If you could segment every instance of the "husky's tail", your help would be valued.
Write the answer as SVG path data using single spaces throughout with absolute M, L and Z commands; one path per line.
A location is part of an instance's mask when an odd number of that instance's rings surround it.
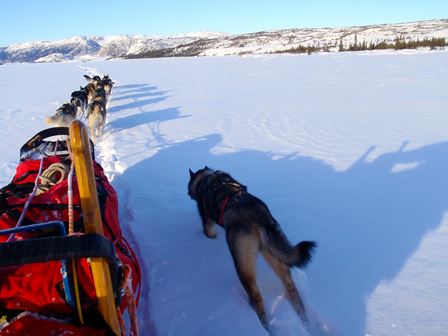
M 291 267 L 303 268 L 310 262 L 315 249 L 317 245 L 314 241 L 303 241 L 294 246 L 292 246 L 278 225 L 277 223 L 276 225 L 267 229 L 263 238 L 263 240 L 265 247 L 271 255 L 275 257 L 281 262 Z
M 311 260 L 315 249 L 317 245 L 314 241 L 303 241 L 299 243 L 294 247 L 295 262 L 292 265 L 301 268 L 305 267 Z

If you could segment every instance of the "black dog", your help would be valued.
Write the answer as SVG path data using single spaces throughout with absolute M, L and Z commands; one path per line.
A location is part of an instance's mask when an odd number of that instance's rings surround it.
M 240 280 L 248 295 L 251 303 L 264 327 L 268 330 L 268 325 L 262 297 L 256 283 L 256 256 L 260 251 L 282 282 L 287 292 L 289 301 L 303 321 L 307 321 L 305 308 L 291 276 L 290 267 L 305 267 L 311 260 L 312 254 L 316 244 L 310 241 L 303 241 L 296 245 L 292 246 L 264 202 L 247 192 L 247 188 L 232 178 L 229 174 L 219 171 L 215 171 L 206 167 L 194 173 L 190 169 L 190 180 L 188 186 L 188 193 L 191 198 L 196 201 L 202 222 L 204 234 L 209 238 L 216 238 L 214 223 L 221 225 L 226 231 L 227 242 L 233 258 L 234 264 Z
M 71 95 L 71 101 L 70 99 L 71 104 L 76 106 L 77 108 L 77 117 L 80 118 L 83 116 L 87 108 L 88 102 L 87 104 L 88 99 L 87 95 L 87 91 L 86 89 L 81 87 L 80 90 L 72 92 Z

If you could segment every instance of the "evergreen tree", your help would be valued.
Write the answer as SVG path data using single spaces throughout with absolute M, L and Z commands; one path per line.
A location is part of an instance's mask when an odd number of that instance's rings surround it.
M 342 40 L 342 36 L 340 39 L 339 48 L 339 52 L 345 51 L 344 50 L 343 41 Z

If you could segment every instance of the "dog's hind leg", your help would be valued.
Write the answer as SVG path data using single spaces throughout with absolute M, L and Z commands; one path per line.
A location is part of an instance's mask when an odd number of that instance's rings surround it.
M 287 296 L 294 309 L 303 321 L 306 322 L 307 318 L 304 305 L 299 293 L 291 276 L 290 267 L 282 263 L 276 258 L 270 254 L 268 250 L 264 250 L 263 255 L 268 264 L 270 265 L 282 282 L 284 286 L 287 293 Z
M 90 112 L 89 110 L 88 121 L 90 137 L 94 144 L 95 142 L 96 144 L 96 136 L 95 132 L 96 124 L 94 115 L 94 111 L 91 110 Z
M 260 321 L 265 329 L 269 331 L 263 300 L 257 285 L 256 282 L 256 262 L 257 256 L 260 246 L 260 240 L 258 234 L 253 230 L 237 226 L 227 229 L 226 233 L 227 241 L 234 263 L 238 275 L 242 285 L 248 294 L 250 302 L 257 314 Z
M 101 113 L 102 117 L 101 122 L 101 127 L 100 134 L 103 134 L 104 132 L 106 121 L 106 111 L 104 107 Z

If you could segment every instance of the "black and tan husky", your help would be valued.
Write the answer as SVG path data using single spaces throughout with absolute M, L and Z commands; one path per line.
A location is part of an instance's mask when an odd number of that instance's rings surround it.
M 116 84 L 110 79 L 109 75 L 104 75 L 101 81 L 103 85 L 105 92 L 107 100 L 108 99 L 109 99 L 113 85 Z
M 202 222 L 204 234 L 209 238 L 216 238 L 214 223 L 221 225 L 225 230 L 228 245 L 240 280 L 249 297 L 250 302 L 264 327 L 269 330 L 262 297 L 256 283 L 256 259 L 258 252 L 261 252 L 267 262 L 273 269 L 284 285 L 290 302 L 301 319 L 306 323 L 307 317 L 304 305 L 292 278 L 290 270 L 291 267 L 305 267 L 311 260 L 312 254 L 316 244 L 310 241 L 303 241 L 296 245 L 292 246 L 264 202 L 247 192 L 247 188 L 238 182 L 225 172 L 212 170 L 207 167 L 194 173 L 190 169 L 190 179 L 188 185 L 188 193 L 191 198 L 196 201 Z
M 106 121 L 106 108 L 104 98 L 101 96 L 96 96 L 93 100 L 89 105 L 88 110 L 88 121 L 90 133 L 91 138 L 94 143 L 96 143 L 98 137 L 103 134 Z
M 46 124 L 51 125 L 53 125 L 57 127 L 61 126 L 62 127 L 69 127 L 71 123 L 75 118 L 76 120 L 77 110 L 77 106 L 71 103 L 65 103 L 55 111 L 57 112 L 52 116 L 46 118 L 45 120 Z

